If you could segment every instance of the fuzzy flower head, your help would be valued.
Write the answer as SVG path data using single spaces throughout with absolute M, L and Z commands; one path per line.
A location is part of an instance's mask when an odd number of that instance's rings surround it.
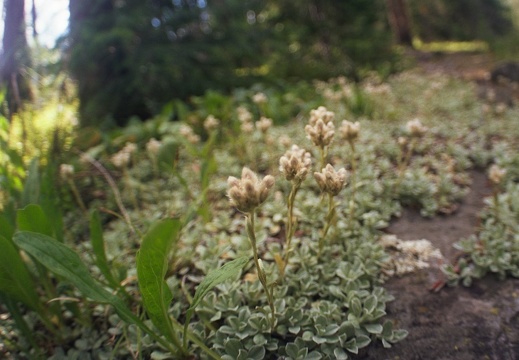
M 256 128 L 262 132 L 264 135 L 272 125 L 272 119 L 268 118 L 262 116 L 255 124 Z
M 408 145 L 408 139 L 406 137 L 402 136 L 401 136 L 399 137 L 398 137 L 397 141 L 400 147 L 403 148 Z
M 268 100 L 266 95 L 264 93 L 260 92 L 259 92 L 252 96 L 252 101 L 256 104 L 260 105 L 261 104 L 265 104 L 267 101 Z
M 313 126 L 315 126 L 318 121 L 318 120 L 322 120 L 325 124 L 332 123 L 334 119 L 335 115 L 333 111 L 328 111 L 326 107 L 322 106 L 321 106 L 316 109 L 314 109 L 310 111 L 310 115 L 309 124 Z
M 503 180 L 507 172 L 506 169 L 504 169 L 495 164 L 494 164 L 490 167 L 488 176 L 490 181 L 495 185 L 499 185 Z
M 411 137 L 415 137 L 418 138 L 423 136 L 428 129 L 423 125 L 419 119 L 414 119 L 407 122 L 406 127 Z
M 338 194 L 342 189 L 346 183 L 347 175 L 347 171 L 343 168 L 337 171 L 333 167 L 331 164 L 327 164 L 325 168 L 320 172 L 314 172 L 314 176 L 321 191 L 330 194 L 334 196 Z
M 203 125 L 206 130 L 210 132 L 210 131 L 214 130 L 219 127 L 221 121 L 214 116 L 213 115 L 209 115 L 205 120 Z
M 111 157 L 111 161 L 114 166 L 118 168 L 124 168 L 128 166 L 130 162 L 130 152 L 124 151 L 124 147 L 123 149 L 115 154 Z
M 292 144 L 292 140 L 288 135 L 284 134 L 283 133 L 280 137 L 279 135 L 278 141 L 281 146 L 287 147 L 291 145 Z
M 62 180 L 70 180 L 74 173 L 74 166 L 69 164 L 61 164 L 59 170 L 59 174 Z
M 136 144 L 131 142 L 127 142 L 121 151 L 124 152 L 125 152 L 131 155 L 133 153 L 137 150 L 137 146 Z
M 300 148 L 296 145 L 293 145 L 291 149 L 286 152 L 280 159 L 280 170 L 288 181 L 293 181 L 297 183 L 301 183 L 306 177 L 310 171 L 312 162 L 310 153 L 305 150 Z
M 305 131 L 307 134 L 307 138 L 311 140 L 317 147 L 323 148 L 331 143 L 334 137 L 335 129 L 333 122 L 325 123 L 322 119 L 318 119 L 314 125 L 309 124 L 305 126 Z
M 181 135 L 188 140 L 187 141 L 193 144 L 200 142 L 200 138 L 199 135 L 195 134 L 193 130 L 190 126 L 184 124 L 180 126 L 179 131 L 180 135 Z
M 238 117 L 238 118 L 241 123 L 247 123 L 252 121 L 252 115 L 250 111 L 245 107 L 244 106 L 240 106 L 236 109 Z
M 154 138 L 151 138 L 146 144 L 146 150 L 150 155 L 155 156 L 157 155 L 159 151 L 161 146 L 161 142 Z
M 254 130 L 254 126 L 252 122 L 243 122 L 240 127 L 241 131 L 246 134 L 251 134 Z
M 339 129 L 342 138 L 346 140 L 351 143 L 357 139 L 359 135 L 360 129 L 360 123 L 358 122 L 353 123 L 349 121 L 345 120 L 343 120 L 340 128 Z
M 240 179 L 230 176 L 227 181 L 229 186 L 228 195 L 230 199 L 231 205 L 236 207 L 240 211 L 244 213 L 248 213 L 252 212 L 265 201 L 269 193 L 275 182 L 274 176 L 268 175 L 266 176 L 260 181 L 255 173 L 247 167 L 244 167 Z

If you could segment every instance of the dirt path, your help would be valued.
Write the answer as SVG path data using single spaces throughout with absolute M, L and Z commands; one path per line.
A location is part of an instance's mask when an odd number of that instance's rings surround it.
M 477 282 L 471 287 L 446 288 L 435 294 L 428 290 L 441 275 L 438 263 L 435 267 L 402 277 L 389 280 L 386 284 L 388 291 L 397 299 L 388 305 L 388 317 L 394 321 L 396 325 L 409 331 L 409 337 L 389 350 L 378 346 L 368 350 L 367 357 L 371 359 L 418 360 L 434 359 L 457 360 L 481 359 L 512 360 L 519 359 L 519 280 L 511 279 L 500 281 L 491 276 Z M 466 197 L 456 213 L 431 219 L 424 219 L 415 211 L 405 210 L 401 218 L 391 224 L 387 231 L 404 240 L 428 239 L 439 249 L 448 261 L 455 257 L 456 249 L 452 248 L 452 244 L 460 239 L 474 233 L 478 224 L 478 214 L 483 205 L 483 199 L 489 192 L 485 175 L 480 172 L 472 172 L 473 184 L 470 192 Z

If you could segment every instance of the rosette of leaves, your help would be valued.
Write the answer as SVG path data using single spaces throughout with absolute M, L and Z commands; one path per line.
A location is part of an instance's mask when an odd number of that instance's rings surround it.
M 499 218 L 496 218 L 495 205 L 494 201 L 488 201 L 487 206 L 482 212 L 482 227 L 479 233 L 462 240 L 455 244 L 456 248 L 463 251 L 464 255 L 456 265 L 449 265 L 443 269 L 448 279 L 449 284 L 455 285 L 460 282 L 466 286 L 470 286 L 474 279 L 479 279 L 490 273 L 495 273 L 501 280 L 508 276 L 519 277 L 519 184 L 508 184 L 506 191 L 498 196 Z
M 395 330 L 390 322 L 384 322 L 386 303 L 392 299 L 379 284 L 378 276 L 380 267 L 386 256 L 369 231 L 365 230 L 358 238 L 347 239 L 350 250 L 344 253 L 342 245 L 335 243 L 322 256 L 333 256 L 333 260 L 319 264 L 315 261 L 316 245 L 303 238 L 294 251 L 291 268 L 287 273 L 284 282 L 274 288 L 275 308 L 278 321 L 274 331 L 270 332 L 270 325 L 263 313 L 268 314 L 270 310 L 265 303 L 265 296 L 257 282 L 245 282 L 220 285 L 200 303 L 197 313 L 200 320 L 193 329 L 200 334 L 206 334 L 206 343 L 219 352 L 224 359 L 276 359 L 282 356 L 288 359 L 347 359 L 374 341 L 381 341 L 386 348 L 405 337 L 407 333 L 402 330 Z M 275 273 L 274 262 L 265 262 L 266 272 Z

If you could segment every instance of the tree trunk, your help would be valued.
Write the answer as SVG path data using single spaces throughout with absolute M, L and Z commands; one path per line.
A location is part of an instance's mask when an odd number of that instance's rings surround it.
M 0 61 L 0 81 L 7 89 L 8 117 L 11 118 L 13 114 L 20 110 L 22 100 L 31 98 L 30 88 L 29 84 L 22 74 L 23 67 L 28 66 L 30 61 L 29 52 L 25 31 L 26 30 L 24 17 L 25 11 L 25 7 L 24 0 L 4 0 L 5 12 L 5 23 L 3 41 L 3 50 L 2 57 Z
M 410 20 L 408 8 L 405 0 L 386 0 L 386 4 L 388 13 L 388 17 L 395 39 L 398 44 L 404 45 L 412 47 L 412 36 Z

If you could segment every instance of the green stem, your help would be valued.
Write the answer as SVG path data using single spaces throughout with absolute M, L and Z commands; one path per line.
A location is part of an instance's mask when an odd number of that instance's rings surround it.
M 257 248 L 257 243 L 254 228 L 255 217 L 254 214 L 254 210 L 246 215 L 247 223 L 247 232 L 249 239 L 251 242 L 254 257 L 254 261 L 260 282 L 264 289 L 266 293 L 268 302 L 271 310 L 271 329 L 273 332 L 275 325 L 275 311 L 273 298 L 273 294 L 269 290 L 267 282 L 266 275 L 262 267 L 260 266 Z
M 497 184 L 494 188 L 493 193 L 493 197 L 495 212 L 496 221 L 499 222 L 500 222 L 499 202 L 498 198 L 499 192 Z
M 321 169 L 324 169 L 326 165 L 327 151 L 327 150 L 326 146 L 323 146 L 319 148 L 320 150 L 320 157 Z
M 332 194 L 328 193 L 329 204 L 328 205 L 328 212 L 325 219 L 326 221 L 325 226 L 323 230 L 321 238 L 319 239 L 319 243 L 318 258 L 320 258 L 322 251 L 324 247 L 324 240 L 332 224 L 335 213 L 335 206 L 334 199 Z
M 204 342 L 202 340 L 192 333 L 188 331 L 186 337 L 195 344 L 210 357 L 213 359 L 217 360 L 221 360 L 221 357 L 215 352 L 206 346 Z M 178 323 L 176 319 L 172 318 L 172 324 L 174 328 L 178 331 L 183 331 L 183 326 L 179 323 Z M 183 349 L 185 353 L 187 353 L 187 349 Z
M 285 237 L 286 238 L 285 249 L 285 254 L 282 265 L 282 267 L 280 270 L 282 278 L 285 272 L 286 267 L 288 264 L 289 256 L 292 250 L 291 247 L 291 243 L 295 230 L 295 220 L 293 214 L 295 198 L 298 190 L 300 186 L 300 182 L 294 184 L 293 182 L 291 191 L 288 197 L 287 203 L 288 209 L 288 214 Z

